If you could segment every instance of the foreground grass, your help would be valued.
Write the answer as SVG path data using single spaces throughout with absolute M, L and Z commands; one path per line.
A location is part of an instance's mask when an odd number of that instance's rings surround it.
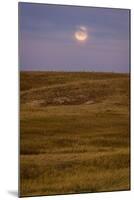
M 88 192 L 110 191 L 117 190 L 128 190 L 129 188 L 129 132 L 129 80 L 128 75 L 121 74 L 89 73 L 34 73 L 21 73 L 21 119 L 20 150 L 21 154 L 20 161 L 21 176 L 20 177 L 21 196 L 45 195 L 52 194 Z M 25 80 L 29 79 L 31 84 Z

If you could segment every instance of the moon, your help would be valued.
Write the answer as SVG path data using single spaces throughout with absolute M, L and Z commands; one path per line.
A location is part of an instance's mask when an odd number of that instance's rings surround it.
M 74 34 L 76 40 L 82 42 L 86 41 L 88 37 L 88 32 L 86 27 L 82 26 L 80 26 Z

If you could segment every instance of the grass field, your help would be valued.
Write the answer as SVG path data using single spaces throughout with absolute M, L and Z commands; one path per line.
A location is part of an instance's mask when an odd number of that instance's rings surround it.
M 20 75 L 20 161 L 20 196 L 48 195 L 55 194 L 90 192 L 110 191 L 117 190 L 130 190 L 130 164 L 129 147 L 130 143 L 129 116 L 129 75 L 127 74 L 83 72 L 21 72 Z

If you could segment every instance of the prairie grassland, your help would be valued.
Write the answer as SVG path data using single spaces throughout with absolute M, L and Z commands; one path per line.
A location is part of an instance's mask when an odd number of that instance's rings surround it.
M 129 78 L 128 74 L 103 73 L 72 72 L 21 72 L 20 77 L 20 86 L 21 90 L 20 95 L 20 169 L 20 196 L 48 195 L 55 194 L 90 192 L 110 191 L 117 190 L 130 190 L 130 162 L 129 147 L 130 143 L 129 110 Z

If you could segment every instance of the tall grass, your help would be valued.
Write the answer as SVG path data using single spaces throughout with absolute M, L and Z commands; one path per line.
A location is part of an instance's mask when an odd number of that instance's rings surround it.
M 26 196 L 70 193 L 107 191 L 118 190 L 128 190 L 130 187 L 129 183 L 130 179 L 130 173 L 129 169 L 130 165 L 129 154 L 130 139 L 129 126 L 129 77 L 125 74 L 103 73 L 77 73 L 49 72 L 21 72 L 21 82 L 20 131 L 20 165 L 20 175 L 21 196 Z

